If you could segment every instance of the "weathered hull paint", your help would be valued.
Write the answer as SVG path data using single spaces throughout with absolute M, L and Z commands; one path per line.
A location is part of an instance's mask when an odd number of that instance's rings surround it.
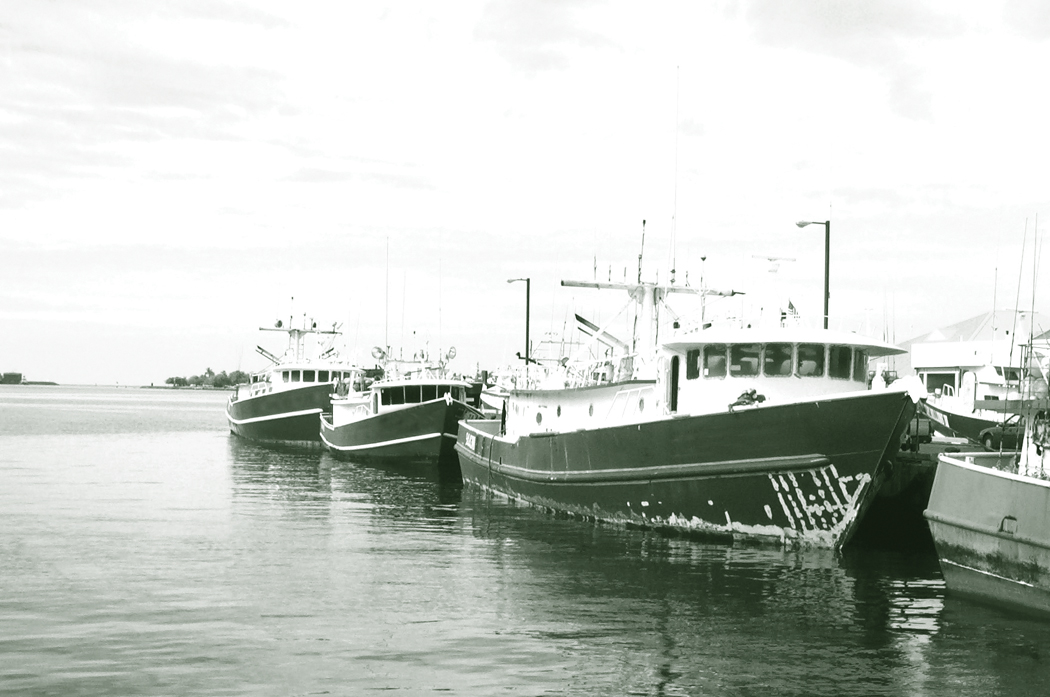
M 246 439 L 265 444 L 286 445 L 320 448 L 320 413 L 331 410 L 331 396 L 333 385 L 322 383 L 230 401 L 227 405 L 227 418 L 231 432 Z
M 925 513 L 936 548 L 941 569 L 949 592 L 1002 606 L 1050 615 L 1050 482 L 1013 474 L 977 464 L 996 454 L 940 456 L 928 506 Z
M 558 433 L 539 433 L 511 440 L 499 435 L 499 423 L 463 421 L 456 446 L 464 481 L 515 499 L 600 520 L 679 530 L 725 539 L 838 548 L 847 541 L 887 472 L 882 464 L 896 453 L 901 433 L 914 413 L 915 403 L 903 392 L 873 392 L 860 395 L 795 404 L 746 408 L 719 414 L 671 417 L 635 424 Z
M 333 427 L 329 413 L 321 417 L 321 440 L 332 453 L 351 460 L 399 462 L 407 464 L 442 463 L 456 463 L 455 444 L 459 421 L 467 412 L 474 413 L 467 405 L 455 400 L 440 399 L 370 416 L 351 423 Z

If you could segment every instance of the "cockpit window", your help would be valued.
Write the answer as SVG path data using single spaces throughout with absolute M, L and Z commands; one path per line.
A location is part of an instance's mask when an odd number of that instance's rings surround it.
M 730 362 L 729 371 L 731 376 L 736 377 L 743 377 L 759 375 L 759 364 L 761 349 L 761 344 L 740 344 L 730 346 Z
M 799 344 L 798 349 L 798 359 L 797 374 L 802 377 L 820 377 L 824 376 L 825 356 L 824 345 L 820 344 Z
M 790 376 L 792 373 L 792 344 L 784 344 L 776 343 L 766 345 L 764 354 L 763 365 L 763 373 L 767 376 Z
M 722 378 L 726 376 L 726 345 L 708 345 L 704 347 L 704 368 L 703 372 L 705 378 Z
M 828 372 L 830 377 L 842 379 L 850 379 L 852 368 L 852 354 L 851 347 L 847 346 L 836 346 L 834 345 L 829 347 L 829 361 Z

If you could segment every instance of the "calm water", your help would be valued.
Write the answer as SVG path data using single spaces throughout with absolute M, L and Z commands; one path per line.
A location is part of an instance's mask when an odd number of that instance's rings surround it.
M 740 549 L 563 519 L 479 493 L 426 470 L 405 474 L 335 460 L 324 453 L 282 452 L 249 445 L 227 434 L 222 410 L 227 393 L 78 387 L 0 386 L 0 692 L 30 695 L 355 695 L 371 693 L 489 695 L 1050 695 L 1050 624 L 947 597 L 935 560 L 928 553 L 852 550 L 843 555 Z

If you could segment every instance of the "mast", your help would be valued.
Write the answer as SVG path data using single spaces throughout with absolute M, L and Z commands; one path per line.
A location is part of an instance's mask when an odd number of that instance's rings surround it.
M 606 289 L 626 291 L 636 306 L 635 336 L 631 343 L 632 351 L 641 357 L 643 363 L 650 364 L 655 355 L 658 341 L 659 310 L 667 295 L 671 293 L 681 293 L 704 296 L 711 295 L 727 297 L 743 293 L 736 291 L 724 291 L 709 289 L 699 289 L 683 286 L 662 285 L 658 283 L 639 282 L 635 283 L 597 282 L 562 280 L 560 285 L 567 287 Z

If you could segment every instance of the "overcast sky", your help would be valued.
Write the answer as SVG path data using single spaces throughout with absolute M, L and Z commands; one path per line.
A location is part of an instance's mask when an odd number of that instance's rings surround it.
M 348 352 L 364 359 L 376 344 L 458 351 L 453 366 L 464 372 L 505 364 L 523 347 L 525 286 L 506 279 L 531 277 L 532 339 L 563 330 L 575 310 L 604 322 L 624 300 L 558 286 L 560 280 L 635 276 L 646 223 L 643 275 L 665 281 L 673 260 L 678 281 L 751 291 L 772 286 L 817 325 L 823 307 L 823 226 L 795 227 L 796 220 L 831 221 L 831 325 L 905 339 L 992 309 L 1032 303 L 1032 247 L 1038 219 L 1050 216 L 1048 97 L 1050 6 L 1037 0 L 979 2 L 748 0 L 737 2 L 377 2 L 5 0 L 0 11 L 0 370 L 63 383 L 160 384 L 169 376 L 263 367 L 255 344 L 280 352 L 281 337 L 257 331 L 290 314 L 342 325 Z M 1036 285 L 1035 306 L 1045 311 L 1045 291 Z

